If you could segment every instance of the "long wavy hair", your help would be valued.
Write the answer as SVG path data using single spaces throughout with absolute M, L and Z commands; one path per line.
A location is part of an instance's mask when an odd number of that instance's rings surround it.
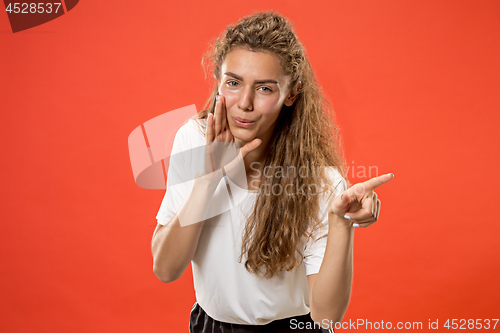
M 281 15 L 273 11 L 256 13 L 242 19 L 233 26 L 228 26 L 221 36 L 217 37 L 203 58 L 202 63 L 206 74 L 211 72 L 216 81 L 213 90 L 202 111 L 197 114 L 197 118 L 204 119 L 215 110 L 215 97 L 218 92 L 217 81 L 221 80 L 221 67 L 227 54 L 235 47 L 244 47 L 252 51 L 272 52 L 278 56 L 285 74 L 291 78 L 289 88 L 294 87 L 300 80 L 301 88 L 293 105 L 289 107 L 284 105 L 267 148 L 264 161 L 259 167 L 259 175 L 263 175 L 264 166 L 271 171 L 271 176 L 261 178 L 254 209 L 245 226 L 240 257 L 240 262 L 244 257 L 246 269 L 251 273 L 270 278 L 300 266 L 303 257 L 304 241 L 313 236 L 321 222 L 319 217 L 320 205 L 320 193 L 332 192 L 334 188 L 323 167 L 334 166 L 346 180 L 344 171 L 346 166 L 339 129 L 335 124 L 333 110 L 317 83 L 303 46 L 297 37 L 290 22 Z M 298 176 L 296 172 L 279 172 L 279 170 L 298 170 L 304 166 L 310 170 L 307 177 Z M 286 189 L 290 187 L 302 189 L 291 194 L 283 192 L 276 196 L 269 189 Z

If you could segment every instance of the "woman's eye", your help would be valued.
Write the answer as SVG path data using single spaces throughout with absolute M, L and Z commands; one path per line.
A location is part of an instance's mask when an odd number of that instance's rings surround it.
M 268 92 L 273 92 L 271 91 L 273 90 L 268 87 L 265 86 L 258 88 L 263 90 L 261 91 Z
M 230 86 L 236 86 L 239 84 L 235 81 L 229 81 L 226 83 Z

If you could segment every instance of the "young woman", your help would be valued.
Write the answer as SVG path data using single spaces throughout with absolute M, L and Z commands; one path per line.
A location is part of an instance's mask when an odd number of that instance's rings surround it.
M 165 283 L 178 279 L 191 261 L 197 300 L 191 312 L 190 332 L 325 332 L 341 321 L 349 303 L 351 289 L 354 224 L 365 227 L 377 221 L 380 210 L 380 201 L 373 190 L 394 177 L 389 173 L 349 187 L 344 172 L 345 164 L 337 130 L 329 106 L 316 82 L 304 49 L 287 20 L 276 12 L 264 12 L 247 17 L 227 29 L 216 41 L 210 57 L 216 84 L 205 109 L 179 129 L 175 137 L 167 180 L 167 191 L 157 216 L 158 222 L 152 241 L 155 274 Z

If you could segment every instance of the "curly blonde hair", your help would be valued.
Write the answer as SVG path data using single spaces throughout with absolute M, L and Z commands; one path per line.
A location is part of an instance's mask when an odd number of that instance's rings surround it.
M 262 176 L 265 167 L 272 172 L 272 176 L 261 179 L 254 209 L 246 224 L 242 241 L 240 261 L 245 257 L 245 267 L 249 272 L 269 278 L 300 266 L 303 257 L 301 245 L 305 237 L 311 237 L 321 222 L 318 215 L 320 208 L 319 195 L 305 195 L 298 193 L 291 195 L 267 195 L 264 189 L 278 186 L 282 189 L 291 184 L 296 185 L 303 189 L 325 189 L 331 192 L 333 187 L 324 169 L 318 166 L 334 166 L 345 179 L 345 164 L 339 130 L 334 121 L 333 110 L 317 83 L 303 46 L 297 37 L 290 22 L 281 15 L 273 11 L 256 13 L 242 19 L 233 26 L 228 26 L 221 36 L 215 40 L 209 52 L 204 57 L 202 63 L 206 72 L 212 72 L 216 80 L 221 80 L 221 67 L 227 54 L 236 47 L 244 47 L 252 51 L 272 52 L 278 56 L 285 74 L 290 77 L 290 88 L 301 82 L 301 88 L 293 106 L 283 106 L 265 155 L 264 163 L 260 164 L 259 171 Z M 311 177 L 300 177 L 286 173 L 276 177 L 278 169 L 293 167 L 297 170 L 304 165 L 312 165 Z M 202 120 L 210 113 L 214 113 L 216 96 L 218 92 L 216 83 L 213 90 L 202 111 L 196 116 Z

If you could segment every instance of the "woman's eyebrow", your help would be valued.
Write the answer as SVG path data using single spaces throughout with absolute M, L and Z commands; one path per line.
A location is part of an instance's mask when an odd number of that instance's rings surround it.
M 278 84 L 278 81 L 271 79 L 266 79 L 262 80 L 257 80 L 253 82 L 257 84 L 266 83 L 271 83 Z M 241 81 L 244 81 L 244 79 L 240 76 L 231 72 L 227 72 L 223 74 L 236 78 Z

